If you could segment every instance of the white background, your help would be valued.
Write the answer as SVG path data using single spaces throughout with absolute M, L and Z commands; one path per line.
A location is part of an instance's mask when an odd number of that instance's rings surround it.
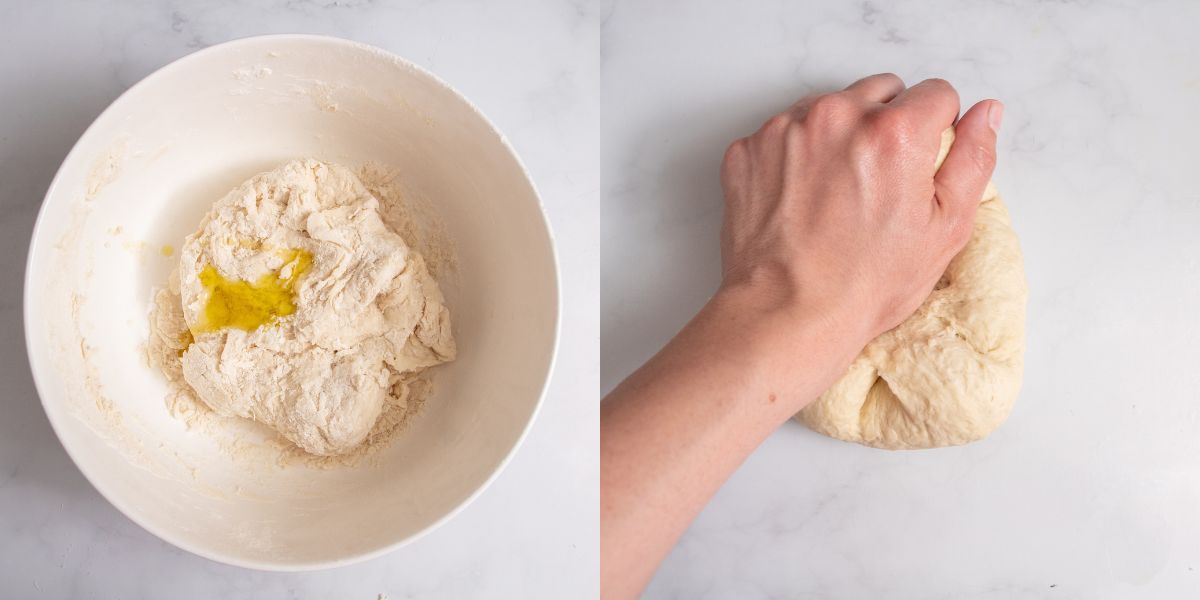
M 519 14 L 489 2 L 419 3 L 344 1 L 255 1 L 220 4 L 200 1 L 0 2 L 0 598 L 362 598 L 582 598 L 594 596 L 597 585 L 597 480 L 598 294 L 597 267 L 599 78 L 598 57 L 599 18 L 586 6 L 554 1 L 523 2 Z M 20 322 L 21 283 L 30 231 L 45 189 L 66 152 L 95 116 L 123 90 L 162 65 L 205 46 L 248 35 L 286 32 L 324 33 L 380 46 L 431 70 L 472 100 L 509 138 L 539 187 L 558 245 L 563 292 L 561 349 L 553 382 L 536 424 L 503 475 L 459 516 L 415 544 L 361 565 L 313 573 L 275 574 L 228 567 L 176 550 L 128 521 L 97 494 L 68 459 L 46 421 L 28 372 Z
M 789 422 L 755 453 L 694 524 L 656 577 L 647 595 L 652 598 L 1200 598 L 1200 196 L 1195 179 L 1200 166 L 1200 7 L 1194 3 L 1096 0 L 1081 2 L 952 0 L 779 2 L 618 3 L 603 31 L 602 386 L 606 391 L 655 351 L 703 304 L 719 280 L 717 234 L 722 211 L 717 169 L 725 146 L 807 92 L 840 88 L 865 74 L 894 70 L 910 84 L 935 75 L 956 84 L 965 104 L 993 96 L 1007 103 L 996 183 L 1007 200 L 1025 255 L 1030 292 L 1025 384 L 1010 421 L 987 440 L 962 448 L 892 453 L 829 440 Z

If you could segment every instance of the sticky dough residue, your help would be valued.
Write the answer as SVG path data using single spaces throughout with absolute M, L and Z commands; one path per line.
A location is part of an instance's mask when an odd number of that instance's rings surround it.
M 103 153 L 96 158 L 87 176 L 85 184 L 85 200 L 90 201 L 94 199 L 102 192 L 105 187 L 115 181 L 120 175 L 122 166 L 124 162 L 128 148 L 128 138 L 122 137 L 115 142 Z

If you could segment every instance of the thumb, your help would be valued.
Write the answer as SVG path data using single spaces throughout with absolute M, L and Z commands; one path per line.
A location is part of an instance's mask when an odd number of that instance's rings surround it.
M 959 120 L 955 128 L 955 140 L 940 169 L 934 176 L 935 192 L 940 206 L 956 219 L 964 219 L 969 223 L 983 195 L 996 163 L 996 139 L 1004 108 L 998 100 L 986 100 L 973 105 Z

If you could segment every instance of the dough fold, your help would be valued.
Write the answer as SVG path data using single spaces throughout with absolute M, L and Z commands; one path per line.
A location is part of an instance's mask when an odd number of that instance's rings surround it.
M 1027 290 L 1019 244 L 1006 208 L 992 183 L 988 184 L 977 213 L 969 243 L 950 263 L 941 281 L 913 316 L 868 344 L 839 381 L 797 415 L 797 419 L 813 430 L 834 438 L 886 449 L 930 448 L 963 444 L 985 438 L 1008 417 L 1022 380 Z M 954 139 L 952 128 L 945 131 L 937 166 L 941 165 Z

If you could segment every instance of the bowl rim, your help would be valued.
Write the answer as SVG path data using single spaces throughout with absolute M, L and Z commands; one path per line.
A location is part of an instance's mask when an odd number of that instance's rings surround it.
M 228 565 L 265 571 L 290 572 L 309 571 L 347 566 L 373 559 L 415 542 L 454 518 L 491 486 L 509 464 L 529 434 L 544 404 L 558 360 L 562 320 L 561 267 L 554 233 L 539 191 L 528 169 L 508 139 L 477 106 L 456 89 L 431 72 L 394 53 L 375 46 L 339 37 L 318 34 L 284 33 L 247 36 L 211 45 L 176 59 L 160 67 L 125 90 L 94 118 L 64 158 L 46 191 L 32 230 L 23 281 L 22 308 L 26 355 L 37 394 L 56 437 L 76 467 L 93 488 L 125 517 L 156 537 L 197 556 Z M 71 445 L 66 442 L 61 428 L 66 427 L 48 404 L 43 390 L 50 389 L 49 383 L 39 377 L 31 341 L 35 330 L 31 307 L 34 303 L 30 281 L 40 239 L 49 201 L 54 194 L 63 174 L 63 166 L 76 159 L 82 145 L 103 118 L 149 83 L 185 65 L 204 59 L 210 54 L 269 41 L 282 42 L 308 42 L 348 48 L 385 58 L 444 89 L 473 111 L 493 133 L 520 169 L 538 204 L 538 210 L 547 238 L 552 266 L 555 315 L 550 356 L 536 402 L 521 432 L 495 468 L 480 485 L 446 513 L 408 536 L 373 549 L 329 560 L 293 562 L 249 559 L 228 555 L 202 547 L 130 514 L 131 508 L 117 499 L 101 478 L 95 477 L 82 468 Z M 37 326 L 38 335 L 42 335 L 42 328 Z

